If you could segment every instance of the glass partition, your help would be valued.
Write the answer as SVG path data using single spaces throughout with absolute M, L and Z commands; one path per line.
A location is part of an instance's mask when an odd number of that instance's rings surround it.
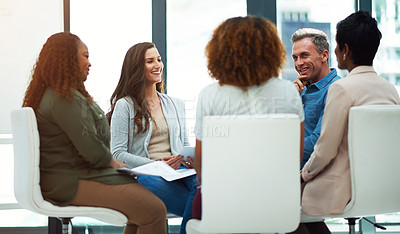
M 381 43 L 374 61 L 374 67 L 378 73 L 385 78 L 394 85 L 395 85 L 400 92 L 400 68 L 399 64 L 400 56 L 400 0 L 373 0 L 373 17 L 375 17 L 378 22 L 378 26 L 382 34 Z
M 71 24 L 70 28 L 71 32 L 79 36 L 84 43 L 88 46 L 91 64 L 90 73 L 85 84 L 88 91 L 103 110 L 107 113 L 110 107 L 109 100 L 118 82 L 120 75 L 123 60 L 128 49 L 136 43 L 147 41 L 151 42 L 152 38 L 152 10 L 151 1 L 143 1 L 121 0 L 115 1 L 83 0 L 70 0 L 70 12 Z
M 291 36 L 298 28 L 316 28 L 325 32 L 330 39 L 330 55 L 329 62 L 331 67 L 337 68 L 337 63 L 334 51 L 336 44 L 335 39 L 337 22 L 343 19 L 355 11 L 355 5 L 354 1 L 342 0 L 333 1 L 329 0 L 305 0 L 301 1 L 293 0 L 277 0 L 277 26 L 286 49 L 287 55 L 286 54 L 287 63 L 283 71 L 282 78 L 294 81 L 298 75 L 294 68 L 292 57 L 291 58 L 292 50 Z M 343 77 L 348 72 L 338 70 L 338 74 Z
M 236 16 L 247 16 L 247 11 L 246 0 L 171 0 L 167 1 L 167 45 L 168 67 L 168 94 L 175 97 L 183 99 L 186 105 L 186 113 L 189 137 L 191 145 L 194 145 L 195 139 L 193 132 L 195 121 L 195 109 L 197 102 L 197 97 L 202 88 L 214 81 L 209 77 L 206 66 L 205 47 L 211 37 L 213 30 L 226 19 Z
M 10 115 L 11 110 L 20 107 L 22 103 L 23 96 L 25 92 L 32 69 L 40 50 L 48 37 L 53 34 L 62 31 L 63 27 L 62 14 L 62 0 L 42 0 L 28 1 L 0 0 L 0 83 L 0 105 L 1 109 L 0 122 L 0 134 L 8 134 L 11 132 Z

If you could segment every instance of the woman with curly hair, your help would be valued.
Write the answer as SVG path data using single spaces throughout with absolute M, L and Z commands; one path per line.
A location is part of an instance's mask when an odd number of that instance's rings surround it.
M 189 145 L 186 128 L 185 106 L 183 100 L 171 97 L 163 93 L 163 63 L 160 55 L 154 44 L 150 42 L 143 42 L 133 46 L 128 50 L 124 59 L 119 82 L 111 98 L 111 109 L 109 117 L 111 116 L 111 148 L 114 158 L 125 162 L 130 167 L 135 167 L 160 160 L 165 162 L 173 169 L 191 167 L 190 158 L 188 163 L 183 162 L 183 156 L 179 155 L 183 147 Z M 168 212 L 183 217 L 180 234 L 185 233 L 185 224 L 191 217 L 192 200 L 196 191 L 195 183 L 196 179 L 195 175 L 172 181 L 167 181 L 159 176 L 139 175 L 137 181 L 158 196 L 165 204 Z M 180 165 L 184 163 L 185 167 Z
M 208 43 L 205 50 L 208 61 L 208 67 L 209 73 L 217 82 L 206 87 L 200 92 L 197 107 L 195 131 L 196 141 L 194 164 L 199 179 L 201 179 L 201 150 L 203 130 L 202 121 L 205 116 L 238 115 L 249 115 L 287 113 L 299 114 L 301 125 L 301 141 L 303 141 L 303 129 L 304 114 L 299 94 L 291 82 L 277 78 L 285 62 L 285 48 L 278 36 L 275 26 L 266 19 L 254 16 L 229 18 L 215 29 L 211 39 Z M 201 195 L 198 191 L 193 202 L 193 218 L 201 219 Z M 300 162 L 303 150 L 299 148 Z M 303 147 L 303 142 L 299 143 Z
M 40 138 L 40 184 L 44 199 L 56 205 L 61 206 L 73 205 L 78 206 L 90 206 L 111 208 L 127 215 L 128 221 L 123 233 L 166 233 L 166 209 L 162 201 L 141 185 L 133 177 L 118 173 L 116 168 L 127 167 L 124 163 L 113 158 L 109 149 L 110 135 L 108 122 L 103 112 L 85 89 L 84 82 L 87 78 L 90 65 L 88 48 L 76 35 L 67 32 L 63 32 L 52 35 L 43 46 L 33 70 L 32 77 L 24 98 L 23 107 L 32 107 L 36 114 Z

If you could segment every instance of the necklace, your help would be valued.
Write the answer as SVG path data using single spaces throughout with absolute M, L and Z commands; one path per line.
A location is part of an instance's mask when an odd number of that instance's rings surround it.
M 150 110 L 153 110 L 159 107 L 160 106 L 160 102 L 154 103 L 153 101 L 149 101 L 151 102 L 148 102 L 148 106 Z

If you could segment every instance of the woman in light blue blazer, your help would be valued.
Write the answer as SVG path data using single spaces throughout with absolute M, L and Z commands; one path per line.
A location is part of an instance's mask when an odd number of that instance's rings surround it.
M 111 98 L 111 110 L 108 115 L 111 127 L 111 149 L 113 157 L 124 162 L 130 167 L 135 167 L 159 160 L 164 161 L 174 169 L 180 168 L 182 164 L 191 169 L 191 159 L 187 164 L 179 154 L 183 147 L 189 145 L 186 129 L 185 106 L 183 101 L 169 96 L 163 93 L 163 64 L 160 54 L 153 43 L 145 42 L 134 45 L 128 50 L 123 63 L 119 82 Z M 183 217 L 181 228 L 181 233 L 185 233 L 185 224 L 191 217 L 191 206 L 193 197 L 196 191 L 195 183 L 196 175 L 169 182 L 158 176 L 146 176 L 142 175 L 138 177 L 138 182 L 155 194 L 165 203 L 168 212 Z

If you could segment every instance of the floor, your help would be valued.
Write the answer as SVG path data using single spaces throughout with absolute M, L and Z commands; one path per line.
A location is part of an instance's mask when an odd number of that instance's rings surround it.
M 102 226 L 89 227 L 75 226 L 74 229 L 74 234 L 120 234 L 124 231 L 122 227 Z M 4 227 L 0 228 L 0 234 L 48 234 L 48 230 L 47 227 L 15 227 L 9 228 Z M 180 226 L 178 225 L 169 225 L 168 228 L 168 234 L 179 234 Z

